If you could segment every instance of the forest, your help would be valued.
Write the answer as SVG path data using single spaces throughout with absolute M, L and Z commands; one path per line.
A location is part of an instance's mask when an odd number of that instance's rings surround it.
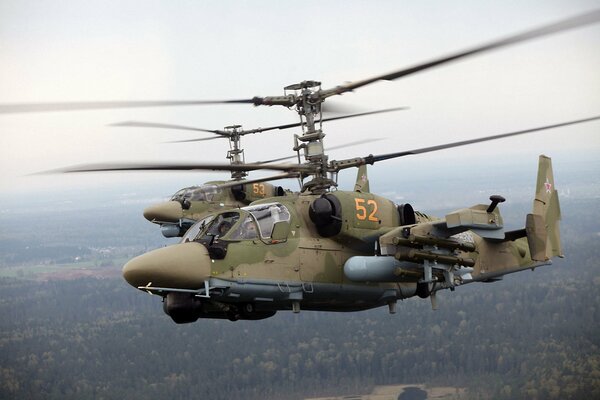
M 115 271 L 102 278 L 54 279 L 27 273 L 18 278 L 4 273 L 0 281 L 0 399 L 120 399 L 127 398 L 294 399 L 330 395 L 355 395 L 368 393 L 371 386 L 385 384 L 419 384 L 466 388 L 465 399 L 579 399 L 600 398 L 600 279 L 598 272 L 600 240 L 600 205 L 597 199 L 566 199 L 562 201 L 563 213 L 562 236 L 566 258 L 557 260 L 553 265 L 512 275 L 497 283 L 468 285 L 438 294 L 439 310 L 433 312 L 429 301 L 415 298 L 398 303 L 397 315 L 389 315 L 386 308 L 354 313 L 282 312 L 267 320 L 235 322 L 205 319 L 189 325 L 176 325 L 163 313 L 160 298 L 134 290 L 117 274 L 120 266 L 111 261 L 116 257 L 131 256 L 162 241 L 156 228 L 148 236 L 130 235 L 144 223 L 116 224 L 114 219 L 94 217 L 94 231 L 85 219 L 76 224 L 92 238 L 72 233 L 69 257 L 92 261 L 105 257 L 110 263 L 91 265 Z M 48 219 L 27 235 L 15 230 L 9 239 L 2 237 L 1 272 L 17 266 L 26 272 L 29 264 L 68 262 L 47 249 L 55 245 L 47 229 L 59 227 L 66 233 L 76 229 Z M 19 251 L 25 237 L 39 237 L 37 252 Z M 84 245 L 89 239 L 99 244 L 96 249 Z M 120 247 L 109 247 L 119 238 Z

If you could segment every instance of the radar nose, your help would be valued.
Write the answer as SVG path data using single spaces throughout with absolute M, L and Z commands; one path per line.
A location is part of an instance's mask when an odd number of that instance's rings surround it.
M 128 283 L 136 288 L 150 284 L 155 287 L 182 288 L 195 288 L 203 286 L 203 282 L 209 279 L 211 274 L 211 262 L 206 248 L 198 243 L 188 242 L 157 249 L 136 257 L 125 264 L 123 268 L 123 277 Z
M 183 218 L 183 211 L 182 207 L 180 203 L 176 201 L 168 201 L 145 208 L 143 214 L 146 219 L 152 222 L 156 221 L 159 222 L 171 222 L 175 223 L 180 221 L 181 218 Z

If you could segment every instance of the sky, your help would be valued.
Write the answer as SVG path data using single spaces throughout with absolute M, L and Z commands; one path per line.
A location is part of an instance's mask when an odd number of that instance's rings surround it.
M 0 103 L 26 103 L 59 101 L 232 99 L 281 95 L 286 85 L 309 79 L 322 81 L 324 89 L 387 72 L 599 7 L 598 1 L 356 1 L 127 1 L 65 1 L 0 0 Z M 600 115 L 600 23 L 488 53 L 392 82 L 377 82 L 334 100 L 356 112 L 401 106 L 411 107 L 405 111 L 325 124 L 325 147 L 363 139 L 384 139 L 332 152 L 329 157 L 336 159 L 405 150 Z M 168 144 L 164 141 L 199 137 L 193 133 L 169 130 L 113 127 L 108 125 L 129 120 L 168 123 L 215 129 L 237 123 L 248 129 L 298 121 L 296 114 L 283 108 L 238 105 L 65 112 L 0 115 L 0 197 L 39 190 L 89 190 L 114 186 L 133 193 L 138 186 L 157 184 L 157 191 L 167 196 L 179 188 L 217 178 L 227 179 L 228 173 L 141 173 L 30 176 L 34 173 L 77 164 L 103 162 L 224 162 L 228 142 L 217 140 L 188 144 Z M 398 181 L 388 183 L 401 188 L 403 174 L 453 177 L 458 166 L 481 170 L 489 165 L 522 164 L 534 171 L 539 153 L 553 156 L 556 167 L 574 160 L 596 160 L 600 154 L 600 121 L 579 126 L 392 161 L 371 167 L 371 174 L 398 171 Z M 247 162 L 291 155 L 293 130 L 244 137 L 243 145 Z

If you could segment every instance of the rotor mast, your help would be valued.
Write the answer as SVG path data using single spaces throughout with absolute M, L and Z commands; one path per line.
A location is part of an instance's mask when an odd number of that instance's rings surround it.
M 304 81 L 299 83 L 290 85 L 284 88 L 284 95 L 283 99 L 289 99 L 289 106 L 294 106 L 302 124 L 302 135 L 294 135 L 294 151 L 298 152 L 300 158 L 300 151 L 303 150 L 305 162 L 312 166 L 311 176 L 311 180 L 302 184 L 302 192 L 318 194 L 326 192 L 331 187 L 337 186 L 337 183 L 328 176 L 328 157 L 324 152 L 323 139 L 325 136 L 322 129 L 322 111 L 321 106 L 324 100 L 319 94 L 321 91 L 321 82 L 315 81 Z M 305 176 L 303 174 L 300 179 L 303 180 Z
M 226 158 L 230 160 L 230 165 L 243 165 L 245 162 L 244 151 L 241 147 L 241 137 L 243 133 L 241 125 L 232 125 L 224 128 L 230 144 L 230 149 L 227 154 Z M 244 178 L 248 175 L 247 171 L 236 170 L 231 172 L 231 178 L 234 180 L 240 180 Z

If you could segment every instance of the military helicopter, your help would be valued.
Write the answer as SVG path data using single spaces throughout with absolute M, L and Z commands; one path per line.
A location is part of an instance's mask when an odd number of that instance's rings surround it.
M 540 156 L 532 212 L 525 217 L 523 229 L 506 231 L 498 205 L 506 200 L 500 195 L 491 195 L 489 203 L 460 209 L 438 218 L 414 210 L 410 204 L 400 205 L 369 191 L 367 166 L 381 161 L 600 120 L 598 116 L 490 136 L 405 151 L 330 161 L 323 149 L 324 134 L 319 124 L 322 104 L 326 99 L 381 80 L 394 80 L 469 56 L 537 37 L 599 21 L 600 10 L 393 72 L 323 90 L 319 81 L 306 81 L 285 87 L 284 95 L 207 103 L 247 103 L 257 105 L 280 105 L 295 109 L 307 125 L 302 135 L 294 135 L 294 150 L 303 152 L 305 163 L 291 164 L 250 163 L 239 166 L 207 164 L 168 164 L 87 165 L 65 168 L 61 172 L 176 170 L 276 170 L 288 177 L 299 177 L 303 181 L 301 192 L 290 196 L 266 198 L 244 207 L 210 214 L 191 227 L 179 243 L 149 252 L 130 260 L 123 268 L 124 279 L 137 289 L 163 297 L 163 310 L 177 323 L 190 323 L 202 318 L 219 318 L 256 320 L 270 317 L 280 310 L 358 311 L 387 305 L 390 313 L 395 313 L 397 301 L 411 297 L 430 298 L 435 309 L 437 291 L 475 282 L 495 282 L 507 274 L 550 264 L 553 257 L 562 257 L 559 226 L 561 216 L 550 157 Z M 354 191 L 336 190 L 338 171 L 358 167 Z
M 147 207 L 142 214 L 149 221 L 160 225 L 162 234 L 167 238 L 180 237 L 197 221 L 211 212 L 227 209 L 243 207 L 263 198 L 283 196 L 292 192 L 264 181 L 264 177 L 256 181 L 245 179 L 248 174 L 245 170 L 231 170 L 231 181 L 211 181 L 198 186 L 187 187 L 179 190 L 167 201 Z M 293 123 L 256 129 L 244 130 L 241 125 L 226 126 L 223 130 L 215 130 L 171 124 L 135 121 L 114 123 L 110 126 L 125 127 L 158 128 L 211 133 L 216 136 L 174 141 L 170 143 L 189 143 L 224 138 L 228 139 L 230 148 L 226 156 L 232 166 L 241 166 L 245 164 L 244 150 L 241 146 L 241 140 L 242 136 L 275 130 L 283 130 L 298 127 L 305 123 Z M 405 106 L 326 118 L 322 122 L 352 118 L 408 109 Z M 363 140 L 332 147 L 329 150 L 347 147 L 368 142 Z M 260 162 L 267 163 L 289 159 L 296 156 L 290 156 Z M 367 140 L 369 143 L 380 139 L 375 138 Z

